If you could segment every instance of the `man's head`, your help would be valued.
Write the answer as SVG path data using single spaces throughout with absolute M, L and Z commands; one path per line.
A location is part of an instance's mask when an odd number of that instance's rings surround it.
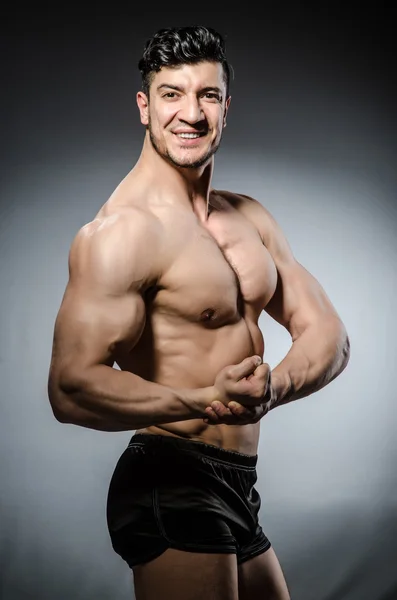
M 227 112 L 230 102 L 229 88 L 230 82 L 230 68 L 225 55 L 225 45 L 222 36 L 212 29 L 198 26 L 190 27 L 163 29 L 157 32 L 146 44 L 143 55 L 138 65 L 142 76 L 142 91 L 138 92 L 137 99 L 142 122 L 148 129 L 152 145 L 158 154 L 177 167 L 197 168 L 206 164 L 219 147 Z

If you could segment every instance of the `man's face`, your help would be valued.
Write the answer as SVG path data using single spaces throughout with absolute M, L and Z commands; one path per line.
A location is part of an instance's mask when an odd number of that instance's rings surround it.
M 230 99 L 226 97 L 226 85 L 224 81 L 223 69 L 221 63 L 204 62 L 193 65 L 185 65 L 175 68 L 163 68 L 154 77 L 150 87 L 150 103 L 141 91 L 137 98 L 141 114 L 141 122 L 148 127 L 152 144 L 158 154 L 177 167 L 196 168 L 205 165 L 219 147 Z

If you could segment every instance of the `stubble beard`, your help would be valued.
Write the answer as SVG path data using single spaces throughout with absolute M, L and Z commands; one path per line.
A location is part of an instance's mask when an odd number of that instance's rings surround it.
M 150 140 L 154 149 L 158 154 L 160 156 L 174 166 L 179 168 L 196 169 L 206 165 L 212 156 L 216 153 L 220 146 L 221 138 L 217 145 L 210 148 L 205 155 L 200 158 L 196 160 L 186 160 L 182 161 L 173 155 L 166 146 L 165 151 L 161 150 L 153 133 L 151 125 L 151 121 L 149 117 L 149 122 L 147 126 L 149 132 Z

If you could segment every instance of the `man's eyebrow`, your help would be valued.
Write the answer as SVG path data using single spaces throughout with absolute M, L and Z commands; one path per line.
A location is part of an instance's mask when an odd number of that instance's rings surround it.
M 157 88 L 158 91 L 164 88 L 172 89 L 176 91 L 182 92 L 185 90 L 182 87 L 166 83 L 161 83 Z M 206 93 L 212 91 L 214 91 L 222 95 L 222 91 L 219 87 L 215 86 L 208 86 L 202 89 L 201 88 L 200 93 Z
M 162 83 L 164 84 L 160 84 L 157 88 L 157 90 L 161 90 L 163 88 L 168 88 L 173 89 L 177 91 L 183 92 L 184 91 L 181 87 L 166 83 Z

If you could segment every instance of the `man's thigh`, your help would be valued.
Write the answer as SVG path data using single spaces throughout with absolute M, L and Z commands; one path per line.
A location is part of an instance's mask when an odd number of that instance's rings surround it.
M 182 551 L 170 548 L 155 559 L 145 564 L 133 567 L 134 583 L 136 600 L 239 600 L 238 591 L 238 575 L 236 554 L 210 554 Z
M 239 600 L 290 600 L 290 596 L 285 578 L 279 562 L 272 546 L 265 552 L 253 558 L 246 561 L 238 566 L 238 582 Z

